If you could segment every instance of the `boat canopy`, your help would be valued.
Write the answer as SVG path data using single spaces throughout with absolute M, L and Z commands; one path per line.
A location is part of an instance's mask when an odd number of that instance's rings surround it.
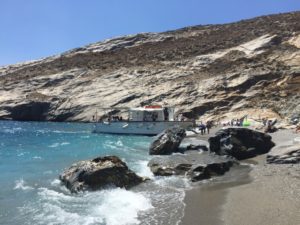
M 174 108 L 172 107 L 148 107 L 150 106 L 146 107 L 132 108 L 129 110 L 129 120 L 134 121 L 174 121 Z

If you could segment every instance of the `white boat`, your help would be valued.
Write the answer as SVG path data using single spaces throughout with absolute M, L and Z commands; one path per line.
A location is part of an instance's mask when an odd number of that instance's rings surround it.
M 190 129 L 194 126 L 194 121 L 185 121 L 179 118 L 179 120 L 175 120 L 175 111 L 174 107 L 164 107 L 156 105 L 154 106 L 148 106 L 136 108 L 128 108 L 128 119 L 124 120 L 120 117 L 109 117 L 107 121 L 101 121 L 95 122 L 93 132 L 97 133 L 120 134 L 146 135 L 156 135 L 160 133 L 164 130 L 168 128 L 175 127 L 181 127 L 185 129 Z

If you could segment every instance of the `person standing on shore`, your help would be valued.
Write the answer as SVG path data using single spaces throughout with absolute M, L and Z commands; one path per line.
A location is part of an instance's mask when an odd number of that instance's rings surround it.
M 212 121 L 207 121 L 206 125 L 207 133 L 208 135 L 209 133 L 209 132 L 212 126 Z
M 204 124 L 203 124 L 201 120 L 199 127 L 201 134 L 202 135 L 206 134 L 205 133 L 205 130 L 206 128 Z

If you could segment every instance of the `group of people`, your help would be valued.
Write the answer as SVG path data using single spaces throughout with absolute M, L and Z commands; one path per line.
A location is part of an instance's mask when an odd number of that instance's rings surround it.
M 213 124 L 212 125 L 212 121 L 207 121 L 206 124 L 202 123 L 202 121 L 200 121 L 200 125 L 199 123 L 198 127 L 200 131 L 202 136 L 203 135 L 206 134 L 206 131 L 208 135 L 209 133 L 209 132 Z
M 244 120 L 244 118 L 240 118 L 242 119 L 231 119 L 231 120 L 227 122 L 223 122 L 222 125 L 225 126 L 243 126 Z

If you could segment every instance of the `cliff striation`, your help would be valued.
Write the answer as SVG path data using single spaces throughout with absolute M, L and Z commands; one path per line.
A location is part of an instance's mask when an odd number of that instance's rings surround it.
M 210 25 L 189 27 L 177 30 L 160 33 L 144 33 L 116 38 L 92 44 L 57 55 L 43 59 L 8 66 L 0 67 L 0 119 L 28 120 L 73 121 L 90 121 L 97 108 L 98 115 L 106 113 L 99 108 L 108 107 L 140 106 L 153 103 L 174 105 L 189 118 L 217 118 L 221 116 L 226 116 L 250 114 L 261 116 L 289 117 L 300 112 L 300 12 L 270 15 L 223 25 Z

